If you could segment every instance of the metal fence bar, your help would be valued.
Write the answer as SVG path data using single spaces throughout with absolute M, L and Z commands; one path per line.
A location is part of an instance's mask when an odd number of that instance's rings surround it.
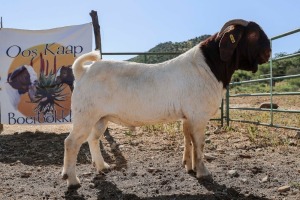
M 265 78 L 261 79 L 257 79 L 244 81 L 236 82 L 232 82 L 231 81 L 230 86 L 239 85 L 247 83 L 265 82 L 270 81 L 271 78 Z M 290 75 L 277 77 L 273 77 L 273 80 L 281 80 L 286 79 L 299 78 L 300 76 L 300 74 L 295 74 L 297 75 Z
M 230 120 L 229 107 L 230 95 L 229 90 L 229 86 L 227 86 L 226 89 L 226 122 L 227 126 L 229 126 Z
M 275 40 L 281 38 L 295 33 L 300 32 L 300 28 L 293 30 L 279 35 L 272 37 L 271 40 Z
M 243 110 L 258 111 L 268 111 L 268 112 L 272 110 L 270 109 L 255 108 L 243 107 L 231 107 L 228 109 Z M 273 109 L 273 112 L 279 112 L 294 113 L 300 113 L 300 110 L 285 110 L 277 109 Z
M 224 100 L 222 97 L 221 106 L 221 127 L 223 127 L 224 123 Z
M 271 127 L 282 128 L 294 130 L 300 130 L 300 128 L 296 127 L 284 126 L 276 124 L 271 125 L 267 123 L 256 122 L 254 121 L 242 120 L 236 119 L 232 119 L 229 121 L 239 122 L 248 123 L 258 125 L 266 126 Z
M 298 74 L 294 75 L 283 76 L 277 77 L 273 77 L 273 80 L 281 80 L 286 79 L 299 78 L 300 76 L 300 74 Z
M 230 97 L 242 97 L 246 96 L 244 97 L 249 96 L 270 96 L 270 93 L 254 93 L 250 94 L 236 94 L 228 96 Z M 277 96 L 290 95 L 300 95 L 300 92 L 283 92 L 281 93 L 273 93 L 273 96 Z
M 272 59 L 273 61 L 277 61 L 285 59 L 290 58 L 296 57 L 300 55 L 300 53 L 294 53 L 296 54 L 292 54 L 280 57 Z

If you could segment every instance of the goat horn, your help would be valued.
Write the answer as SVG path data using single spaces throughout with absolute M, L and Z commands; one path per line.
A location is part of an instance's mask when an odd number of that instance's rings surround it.
M 233 19 L 235 20 L 231 20 L 225 23 L 219 33 L 219 34 L 223 32 L 228 26 L 233 25 L 239 25 L 246 26 L 250 23 L 248 21 L 241 19 Z

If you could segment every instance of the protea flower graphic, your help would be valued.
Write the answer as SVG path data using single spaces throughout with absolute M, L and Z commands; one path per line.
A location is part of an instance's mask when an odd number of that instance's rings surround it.
M 38 81 L 36 84 L 36 88 L 35 99 L 31 102 L 38 104 L 35 108 L 35 112 L 38 112 L 49 115 L 51 113 L 53 114 L 55 106 L 60 106 L 58 107 L 64 108 L 58 102 L 65 101 L 67 94 L 63 94 L 63 91 L 65 88 L 62 83 L 57 83 L 56 78 L 56 57 L 54 57 L 54 69 L 52 73 L 52 69 L 49 74 L 48 72 L 49 64 L 47 60 L 45 66 L 45 61 L 43 58 L 42 54 L 40 54 L 40 76 Z

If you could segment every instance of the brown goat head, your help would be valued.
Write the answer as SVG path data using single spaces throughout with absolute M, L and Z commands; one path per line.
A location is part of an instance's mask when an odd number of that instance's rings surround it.
M 233 22 L 221 32 L 218 35 L 217 40 L 219 40 L 220 53 L 220 57 L 222 61 L 226 62 L 230 62 L 235 65 L 236 69 L 240 69 L 249 71 L 256 72 L 258 68 L 258 64 L 261 64 L 267 62 L 270 56 L 271 48 L 269 39 L 259 25 L 254 22 L 250 22 L 240 25 Z
M 241 69 L 242 70 L 252 71 L 254 74 L 258 69 L 258 64 L 261 64 L 267 62 L 271 54 L 271 50 L 270 41 L 267 36 L 262 29 L 257 23 L 238 19 L 239 20 L 232 20 L 224 24 L 220 32 L 212 36 L 201 43 L 200 47 L 205 57 L 207 63 L 217 79 L 222 82 L 224 87 L 228 85 L 235 70 Z

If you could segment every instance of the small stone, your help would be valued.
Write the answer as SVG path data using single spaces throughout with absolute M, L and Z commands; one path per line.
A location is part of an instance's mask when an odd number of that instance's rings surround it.
M 152 173 L 150 174 L 154 174 L 162 172 L 162 170 L 155 168 L 150 166 L 150 167 L 147 168 L 147 172 Z M 176 175 L 175 174 L 175 176 L 176 176 Z
M 274 103 L 270 104 L 272 103 L 268 102 L 265 102 L 261 104 L 259 108 L 271 109 L 271 104 L 273 109 L 277 109 L 279 107 L 278 104 Z
M 92 175 L 94 173 L 90 172 L 86 172 L 82 174 L 83 177 L 87 177 Z
M 283 186 L 277 189 L 279 190 L 276 191 L 281 192 L 286 192 L 290 190 L 290 186 L 288 185 L 284 185 L 286 186 Z
M 251 169 L 251 170 L 253 174 L 263 173 L 262 172 L 262 168 L 260 167 L 256 167 L 256 166 Z
M 249 154 L 248 154 L 242 153 L 244 154 L 239 154 L 239 157 L 244 158 L 249 158 L 253 157 Z
M 114 142 L 111 144 L 111 148 L 112 150 L 116 150 L 117 148 L 117 143 Z
M 39 172 L 43 169 L 41 167 L 37 167 L 37 172 Z
M 131 175 L 132 177 L 137 176 L 137 173 L 136 172 L 132 172 Z
M 267 176 L 266 176 L 260 181 L 263 183 L 268 182 L 269 181 L 269 177 Z
M 208 144 L 212 143 L 211 142 L 211 140 L 209 139 L 205 139 L 205 143 Z
M 146 170 L 150 173 L 153 173 L 155 170 L 155 168 L 150 167 Z
M 165 185 L 169 183 L 169 181 L 167 180 L 163 180 L 161 183 L 161 185 Z
M 215 160 L 217 158 L 213 155 L 209 154 L 204 154 L 204 158 L 209 161 Z
M 225 150 L 223 149 L 219 149 L 218 147 L 217 152 L 219 152 L 221 154 L 225 154 Z
M 95 184 L 94 183 L 90 183 L 89 186 L 89 188 L 93 189 L 94 187 L 95 189 Z
M 246 178 L 242 178 L 241 181 L 244 183 L 248 183 L 248 180 Z
M 237 171 L 235 170 L 229 170 L 228 173 L 230 177 L 238 177 L 239 175 Z
M 299 193 L 299 189 L 293 189 L 292 191 L 292 195 L 297 195 Z
M 166 185 L 166 190 L 168 191 L 172 190 L 172 188 L 169 184 L 167 187 Z
M 29 178 L 32 174 L 33 173 L 26 171 L 28 172 L 22 172 L 20 176 L 22 177 L 20 178 Z
M 297 142 L 294 140 L 290 140 L 289 142 L 289 146 L 297 146 Z
M 297 132 L 294 137 L 297 139 L 300 139 L 300 131 L 297 131 Z

